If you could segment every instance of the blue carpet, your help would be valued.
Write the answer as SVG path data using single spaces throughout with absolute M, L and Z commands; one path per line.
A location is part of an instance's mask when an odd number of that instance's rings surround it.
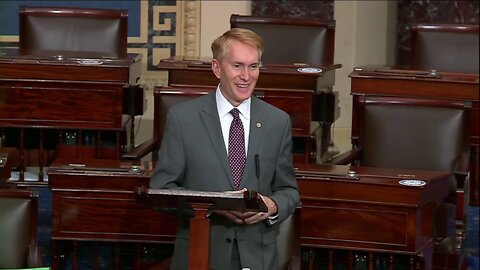
M 467 228 L 467 238 L 466 242 L 467 258 L 467 262 L 468 270 L 479 270 L 479 213 L 480 209 L 477 205 L 477 207 L 469 207 L 469 218 Z
M 51 211 L 52 203 L 52 195 L 48 187 L 43 187 L 41 188 L 34 188 L 39 192 L 38 213 L 38 233 L 37 240 L 43 254 L 44 260 L 48 267 L 51 265 L 51 235 L 52 215 Z
M 43 253 L 46 264 L 49 266 L 51 265 L 51 243 L 50 239 L 51 233 L 51 220 L 52 222 L 51 212 L 52 198 L 50 190 L 42 187 L 37 189 L 39 193 L 39 199 L 38 236 L 38 241 Z M 467 239 L 466 243 L 467 257 L 467 270 L 479 270 L 479 206 L 469 206 L 469 221 L 467 227 Z M 83 270 L 89 269 L 89 267 L 79 267 Z M 108 245 L 107 247 L 105 252 L 108 252 Z M 110 265 L 107 262 L 106 265 Z

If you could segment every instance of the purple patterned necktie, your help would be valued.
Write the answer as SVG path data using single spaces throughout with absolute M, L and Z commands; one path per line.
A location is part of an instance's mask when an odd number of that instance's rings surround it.
M 242 123 L 239 117 L 239 110 L 235 108 L 229 112 L 233 115 L 233 119 L 230 128 L 229 137 L 228 154 L 229 162 L 231 169 L 234 184 L 236 189 L 239 188 L 243 173 L 245 165 L 246 158 L 245 149 L 245 144 L 244 131 Z

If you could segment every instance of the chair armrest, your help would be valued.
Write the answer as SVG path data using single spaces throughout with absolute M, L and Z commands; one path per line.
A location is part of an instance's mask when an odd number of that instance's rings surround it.
M 130 151 L 123 154 L 122 153 L 121 159 L 124 160 L 139 160 L 149 154 L 156 150 L 159 146 L 158 141 L 157 139 L 151 139 L 149 140 L 144 142 Z
M 147 270 L 169 270 L 171 269 L 172 257 L 168 257 L 168 258 L 164 260 L 150 268 Z
M 471 156 L 469 149 L 467 150 L 469 151 L 465 151 L 461 156 L 457 158 L 454 165 L 453 172 L 452 172 L 455 177 L 457 184 L 457 189 L 463 189 L 465 188 L 467 184 L 466 182 L 469 175 Z
M 30 246 L 29 244 L 28 257 L 28 267 L 32 268 L 35 267 L 41 267 L 45 266 L 41 253 L 40 248 L 35 244 L 31 244 Z
M 466 227 L 468 223 L 468 208 L 470 201 L 470 176 L 469 172 L 470 168 L 471 154 L 469 147 L 456 161 L 453 170 L 453 174 L 457 183 L 456 202 L 456 213 L 457 231 L 457 235 L 459 239 L 465 240 L 466 234 L 467 232 Z
M 280 232 L 285 232 L 285 229 L 290 232 L 290 238 L 287 244 L 290 245 L 290 249 L 288 253 L 287 253 L 289 257 L 288 262 L 283 269 L 288 270 L 301 270 L 301 257 L 300 234 L 300 216 L 301 206 L 297 206 L 292 216 L 285 220 L 279 225 L 284 228 L 280 228 Z M 277 245 L 281 243 L 277 239 Z
M 359 148 L 354 148 L 346 152 L 340 154 L 327 160 L 322 164 L 337 165 L 346 165 L 350 164 L 359 159 L 361 151 L 361 149 Z
M 291 259 L 290 263 L 288 267 L 288 270 L 300 270 L 301 268 L 301 260 L 300 256 L 296 255 L 294 256 L 292 256 Z
M 453 169 L 453 174 L 461 176 L 466 177 L 469 172 L 471 156 L 471 152 L 470 151 L 466 151 L 456 160 L 455 165 Z

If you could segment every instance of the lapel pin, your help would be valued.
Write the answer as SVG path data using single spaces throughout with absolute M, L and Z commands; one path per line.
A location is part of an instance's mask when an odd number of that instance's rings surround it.
M 261 127 L 261 123 L 257 122 L 256 125 L 257 128 L 260 128 Z

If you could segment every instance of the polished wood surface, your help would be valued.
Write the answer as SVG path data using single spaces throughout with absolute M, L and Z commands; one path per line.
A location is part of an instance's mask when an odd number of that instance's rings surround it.
M 118 160 L 96 159 L 91 160 L 67 159 L 57 159 L 49 169 L 49 186 L 52 193 L 52 234 L 53 250 L 52 269 L 58 269 L 70 250 L 63 248 L 63 243 L 71 243 L 75 248 L 78 241 L 85 242 L 97 241 L 138 243 L 163 243 L 174 244 L 177 222 L 175 217 L 169 214 L 153 210 L 152 208 L 137 201 L 134 191 L 137 186 L 148 186 L 150 181 L 152 168 L 148 163 L 142 164 L 135 162 L 122 162 Z M 73 269 L 78 269 L 76 249 L 73 250 Z
M 476 101 L 478 102 L 480 94 L 478 90 L 479 78 L 479 74 L 465 73 L 459 73 L 437 72 L 433 75 L 428 71 L 420 71 L 408 72 L 414 70 L 402 69 L 398 69 L 382 66 L 366 66 L 356 68 L 348 75 L 351 79 L 352 94 L 400 95 L 405 96 L 432 98 L 441 98 L 465 100 Z
M 93 157 L 100 158 L 120 158 L 121 148 L 121 133 L 123 128 L 124 98 L 131 92 L 126 85 L 136 84 L 141 74 L 141 54 L 129 54 L 124 57 L 105 57 L 100 53 L 86 52 L 25 50 L 21 51 L 16 48 L 0 48 L 0 128 L 10 134 L 11 147 L 19 148 L 18 166 L 20 171 L 18 184 L 46 184 L 43 180 L 43 169 L 51 160 L 53 155 L 52 150 L 59 156 Z M 40 166 L 38 181 L 24 182 L 25 166 Z M 101 141 L 107 136 L 101 132 L 113 133 L 113 145 L 102 145 Z M 76 135 L 72 141 L 75 146 L 67 145 L 68 137 L 65 130 L 69 130 Z M 35 148 L 26 145 L 25 140 L 33 141 L 32 136 L 38 137 Z M 57 147 L 47 148 L 45 141 L 57 142 Z M 91 134 L 88 143 L 85 138 L 87 129 Z M 94 147 L 81 147 L 90 143 L 96 142 Z M 52 134 L 53 129 L 59 132 Z M 33 161 L 29 163 L 30 156 Z
M 440 102 L 445 99 L 453 101 L 464 102 L 470 106 L 470 123 L 471 143 L 474 161 L 470 171 L 470 204 L 477 205 L 480 203 L 480 195 L 479 191 L 480 183 L 479 177 L 480 129 L 480 106 L 479 75 L 471 73 L 436 72 L 432 74 L 428 71 L 420 71 L 401 69 L 396 69 L 395 67 L 375 66 L 367 66 L 356 68 L 349 76 L 351 79 L 351 93 L 354 97 L 354 102 L 353 107 L 355 116 L 356 101 L 356 97 L 362 96 L 403 97 L 415 98 L 427 102 Z M 352 124 L 352 135 L 355 128 Z
M 263 88 L 298 89 L 319 91 L 329 89 L 333 86 L 335 70 L 341 67 L 340 63 L 319 67 L 312 68 L 321 68 L 320 72 L 313 73 L 299 72 L 297 69 L 311 67 L 307 65 L 283 64 L 273 64 L 264 66 L 260 69 L 260 75 L 257 83 L 257 87 Z M 211 59 L 207 58 L 201 58 L 176 56 L 166 59 L 162 59 L 157 66 L 157 69 L 169 71 L 169 85 L 199 85 L 218 86 L 218 80 L 211 70 Z
M 448 194 L 447 172 L 322 165 L 316 164 L 296 163 L 295 167 L 302 204 L 297 216 L 297 227 L 300 245 L 304 247 L 326 247 L 324 248 L 403 254 L 416 258 L 420 255 L 426 256 L 426 262 L 428 266 L 433 244 L 433 211 L 444 199 Z M 138 201 L 134 191 L 137 186 L 148 186 L 152 169 L 150 163 L 126 162 L 115 160 L 93 160 L 57 159 L 49 170 L 49 185 L 53 195 L 52 226 L 52 238 L 54 242 L 63 240 L 74 241 L 144 242 L 159 243 L 173 243 L 176 232 L 176 218 L 170 214 L 155 211 L 149 206 Z M 426 181 L 424 186 L 410 186 L 400 185 L 399 180 L 412 179 Z M 55 255 L 54 260 L 59 260 L 61 256 L 61 249 Z
M 52 224 L 52 239 L 55 243 L 61 240 L 76 241 L 144 242 L 153 243 L 173 243 L 176 236 L 176 216 L 169 212 L 162 212 L 152 209 L 166 206 L 171 207 L 178 202 L 178 207 L 191 207 L 195 212 L 195 216 L 191 219 L 193 237 L 191 257 L 192 269 L 208 269 L 209 256 L 205 256 L 205 252 L 209 247 L 209 221 L 207 217 L 207 211 L 211 206 L 216 204 L 221 209 L 227 205 L 234 208 L 257 209 L 262 209 L 266 207 L 256 193 L 236 194 L 220 194 L 211 193 L 212 201 L 206 199 L 205 194 L 201 194 L 187 191 L 181 194 L 175 191 L 166 192 L 177 196 L 173 198 L 169 196 L 161 197 L 162 191 L 153 189 L 140 189 L 139 187 L 148 187 L 152 171 L 151 163 L 127 162 L 100 159 L 90 160 L 68 159 L 57 159 L 49 169 L 49 186 L 53 195 Z M 54 269 L 58 269 L 58 263 L 65 255 L 60 248 L 54 255 L 53 263 Z
M 168 215 L 160 213 L 138 202 L 134 193 L 135 188 L 140 185 L 148 186 L 150 181 L 152 168 L 141 164 L 114 160 L 91 160 L 57 159 L 49 169 L 49 186 L 53 195 L 52 224 L 52 240 L 72 239 L 92 240 L 101 239 L 115 241 L 136 241 L 173 242 L 175 233 L 176 223 L 175 219 Z
M 226 210 L 242 212 L 266 212 L 269 210 L 258 193 L 253 191 L 246 191 L 243 193 L 231 193 L 207 191 L 179 190 L 175 189 L 155 189 L 143 187 L 139 187 L 136 191 L 137 195 L 137 200 L 154 208 L 169 208 L 186 209 L 193 208 L 191 203 L 210 205 L 209 210 Z
M 434 230 L 433 223 L 436 207 L 443 202 L 448 193 L 448 180 L 450 172 L 342 166 L 335 166 L 312 164 L 296 164 L 296 171 L 302 205 L 300 223 L 300 245 L 306 247 L 314 247 L 334 249 L 341 249 L 398 254 L 404 254 L 415 257 L 424 257 L 424 269 L 431 269 L 434 240 Z M 400 180 L 423 180 L 425 185 L 417 186 L 400 185 Z
M 140 76 L 140 63 L 141 55 L 131 54 L 124 58 L 103 58 L 95 53 L 69 56 L 68 51 L 56 56 L 46 52 L 32 51 L 28 53 L 20 54 L 18 49 L 10 49 L 2 48 L 0 54 L 0 126 L 5 127 L 65 128 L 104 129 L 121 129 L 123 106 L 123 86 L 127 83 L 135 84 Z

